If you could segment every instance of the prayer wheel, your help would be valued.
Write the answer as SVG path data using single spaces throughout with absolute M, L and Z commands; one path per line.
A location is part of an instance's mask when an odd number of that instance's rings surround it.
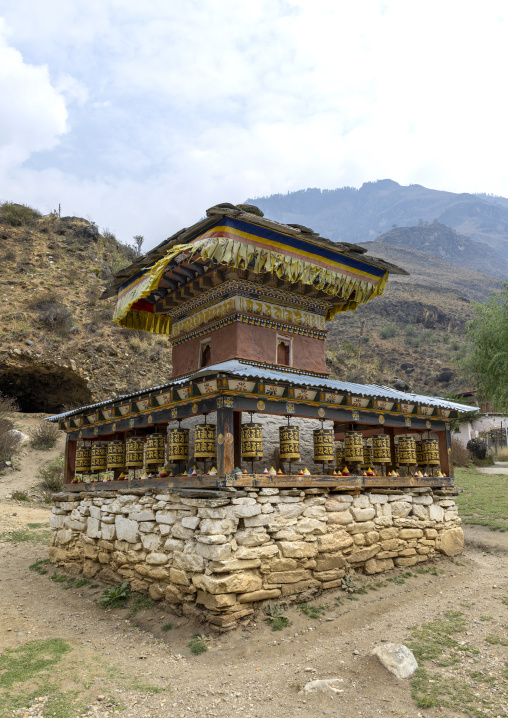
M 195 459 L 211 459 L 215 458 L 216 452 L 216 426 L 205 424 L 203 425 L 197 425 L 195 429 L 195 448 L 194 455 Z
M 373 463 L 373 446 L 368 443 L 364 439 L 363 450 L 363 465 L 367 468 L 371 467 Z
M 169 431 L 168 436 L 168 462 L 170 463 L 187 462 L 189 455 L 189 429 L 175 428 Z
M 91 447 L 83 444 L 77 447 L 76 454 L 75 469 L 76 473 L 90 473 L 91 469 Z
M 131 437 L 126 440 L 126 457 L 125 466 L 129 468 L 136 468 L 143 467 L 144 459 L 144 443 L 142 438 L 138 437 Z
M 159 466 L 165 464 L 165 446 L 164 435 L 160 433 L 155 433 L 148 436 L 146 440 L 145 461 L 146 466 Z
M 423 440 L 418 440 L 414 443 L 416 443 L 416 462 L 419 466 L 423 466 L 427 464 L 427 459 Z
M 326 429 L 322 428 L 313 431 L 314 453 L 314 461 L 317 463 L 332 462 L 334 459 L 334 433 L 333 429 Z
M 345 465 L 345 451 L 343 442 L 337 442 L 335 452 L 336 468 L 339 469 Z
M 390 437 L 385 434 L 381 434 L 373 436 L 373 463 L 376 464 L 391 463 L 390 446 Z
M 299 431 L 299 427 L 289 425 L 280 427 L 279 426 L 280 444 L 280 461 L 300 461 Z
M 400 464 L 399 459 L 399 448 L 398 443 L 395 443 L 395 466 L 398 467 L 399 467 Z
M 241 433 L 241 451 L 242 459 L 248 459 L 252 460 L 261 459 L 263 456 L 263 448 L 262 425 L 258 423 L 249 422 L 249 423 L 242 424 Z
M 123 469 L 125 466 L 125 445 L 123 441 L 119 440 L 115 440 L 108 443 L 107 450 L 107 470 L 118 469 Z
M 108 447 L 107 443 L 94 442 L 92 446 L 91 455 L 91 473 L 106 471 L 107 469 L 107 455 Z
M 416 444 L 414 436 L 400 436 L 398 444 L 399 454 L 399 465 L 413 465 L 417 463 L 416 458 Z
M 363 463 L 363 441 L 362 434 L 359 432 L 350 431 L 345 433 L 345 460 L 346 464 L 353 463 Z
M 427 464 L 433 466 L 439 466 L 440 464 L 439 444 L 437 439 L 424 439 L 423 442 L 423 450 Z

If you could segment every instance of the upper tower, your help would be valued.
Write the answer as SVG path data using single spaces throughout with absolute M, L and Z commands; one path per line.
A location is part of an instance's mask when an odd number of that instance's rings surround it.
M 367 256 L 365 248 L 347 243 L 335 243 L 300 225 L 285 225 L 266 219 L 257 207 L 224 203 L 207 210 L 207 218 L 173 236 L 117 274 L 102 298 L 119 294 L 114 319 L 121 326 L 169 335 L 173 346 L 173 378 L 231 359 L 237 359 L 313 373 L 326 373 L 325 350 L 326 322 L 340 312 L 353 310 L 383 292 L 389 272 L 405 274 L 403 270 L 382 260 Z

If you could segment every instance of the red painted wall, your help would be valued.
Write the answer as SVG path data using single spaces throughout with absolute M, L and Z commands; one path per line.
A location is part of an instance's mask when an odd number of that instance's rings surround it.
M 199 370 L 200 346 L 203 340 L 211 337 L 211 363 L 215 364 L 232 359 L 242 359 L 254 362 L 276 364 L 276 350 L 277 336 L 288 338 L 292 341 L 292 368 L 312 372 L 326 372 L 325 341 L 320 339 L 285 332 L 239 322 L 235 322 L 224 327 L 173 347 L 173 378 Z

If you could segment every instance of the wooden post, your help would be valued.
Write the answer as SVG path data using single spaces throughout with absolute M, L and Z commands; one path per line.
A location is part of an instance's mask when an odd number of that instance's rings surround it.
M 241 457 L 241 435 L 242 415 L 242 411 L 234 411 L 233 417 L 234 421 L 234 461 L 235 467 L 241 467 L 242 458 Z
M 438 442 L 441 466 L 441 470 L 445 476 L 453 476 L 453 466 L 451 458 L 451 444 L 450 431 L 448 430 L 438 432 Z
M 64 463 L 64 483 L 71 483 L 75 476 L 75 465 L 77 444 L 77 440 L 70 440 L 67 434 L 66 439 Z
M 234 413 L 232 407 L 221 407 L 217 409 L 217 459 L 218 463 L 217 468 L 219 477 L 233 474 L 234 467 L 234 448 L 235 444 L 234 435 Z
M 386 427 L 383 432 L 389 435 L 390 442 L 391 470 L 396 472 L 396 463 L 395 442 L 394 440 L 395 436 L 395 432 L 393 427 Z

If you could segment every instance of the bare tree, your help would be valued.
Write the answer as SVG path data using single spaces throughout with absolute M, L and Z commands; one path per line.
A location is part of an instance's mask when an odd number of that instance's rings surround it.
M 132 246 L 133 246 L 135 252 L 138 257 L 141 255 L 141 248 L 143 244 L 145 238 L 141 235 L 135 235 L 133 238 L 134 241 Z

